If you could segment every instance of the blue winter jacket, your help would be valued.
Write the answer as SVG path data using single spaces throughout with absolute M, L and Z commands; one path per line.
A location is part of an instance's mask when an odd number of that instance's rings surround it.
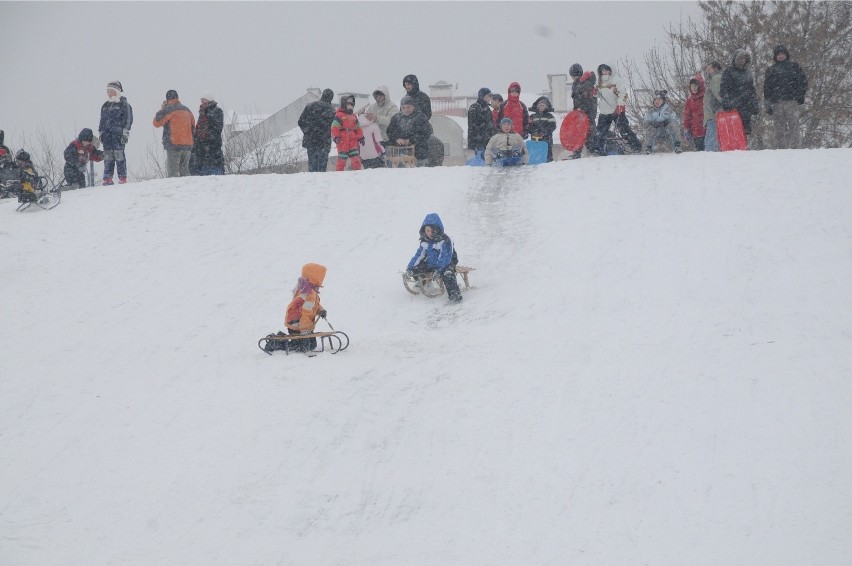
M 108 101 L 103 104 L 101 110 L 101 116 L 98 129 L 101 142 L 105 150 L 120 150 L 125 148 L 122 142 L 122 135 L 125 130 L 130 130 L 133 122 L 133 115 L 132 108 L 128 103 L 126 98 L 122 96 L 119 102 L 112 102 Z
M 412 270 L 425 261 L 426 268 L 443 272 L 448 266 L 457 264 L 458 260 L 450 237 L 445 234 L 442 221 L 437 213 L 430 213 L 425 218 L 420 229 L 421 239 L 417 250 L 408 265 L 407 269 Z M 434 231 L 432 239 L 426 238 L 424 229 L 427 225 L 432 227 Z

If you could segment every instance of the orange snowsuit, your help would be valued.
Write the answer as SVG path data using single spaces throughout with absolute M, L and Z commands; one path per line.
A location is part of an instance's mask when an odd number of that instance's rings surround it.
M 308 263 L 303 266 L 302 274 L 294 291 L 294 296 L 287 308 L 285 319 L 285 325 L 288 329 L 298 332 L 313 332 L 318 314 L 323 309 L 319 297 L 319 289 L 322 285 L 326 272 L 326 267 L 316 263 Z
M 352 112 L 346 112 L 343 108 L 339 108 L 336 112 L 331 128 L 331 137 L 335 140 L 338 153 L 337 170 L 340 171 L 344 170 L 347 157 L 352 160 L 351 166 L 353 170 L 358 170 L 362 169 L 360 157 L 360 143 L 364 138 L 363 132 L 358 122 L 357 116 Z

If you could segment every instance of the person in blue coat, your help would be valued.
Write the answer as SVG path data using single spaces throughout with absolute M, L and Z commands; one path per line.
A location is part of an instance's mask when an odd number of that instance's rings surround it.
M 459 302 L 463 299 L 457 282 L 455 268 L 459 261 L 451 239 L 444 231 L 443 223 L 437 213 L 429 213 L 423 221 L 420 230 L 420 242 L 416 252 L 407 266 L 407 275 L 412 278 L 422 276 L 432 272 L 440 276 L 448 293 L 450 302 Z
M 107 84 L 107 93 L 108 99 L 102 106 L 98 130 L 104 153 L 104 162 L 103 185 L 113 185 L 113 172 L 117 168 L 120 185 L 127 182 L 127 167 L 124 149 L 128 141 L 133 119 L 132 108 L 127 101 L 126 97 L 122 95 L 123 89 L 120 81 L 113 81 Z

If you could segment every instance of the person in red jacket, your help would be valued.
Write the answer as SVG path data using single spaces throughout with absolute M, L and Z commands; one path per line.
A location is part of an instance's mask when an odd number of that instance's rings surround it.
M 104 153 L 94 146 L 93 142 L 94 138 L 93 131 L 88 128 L 84 128 L 79 134 L 77 138 L 73 140 L 65 150 L 63 155 L 65 163 L 64 170 L 65 182 L 69 187 L 78 188 L 86 186 L 86 166 L 90 161 L 97 162 L 103 161 Z
M 341 97 L 340 106 L 336 112 L 331 127 L 331 136 L 336 145 L 338 153 L 338 159 L 336 165 L 336 170 L 341 171 L 345 170 L 347 158 L 351 160 L 351 170 L 362 170 L 360 155 L 360 145 L 364 145 L 365 139 L 357 117 L 353 112 L 356 98 L 352 95 L 345 95 Z
M 704 125 L 704 105 L 705 85 L 700 73 L 689 81 L 690 94 L 685 104 L 683 117 L 684 139 L 687 143 L 691 137 L 696 151 L 704 151 L 704 139 L 706 131 Z
M 521 88 L 518 82 L 513 82 L 509 85 L 508 92 L 508 97 L 506 101 L 502 103 L 498 112 L 498 122 L 504 118 L 511 118 L 513 125 L 512 131 L 522 136 L 525 140 L 528 136 L 529 114 L 526 105 L 519 99 Z

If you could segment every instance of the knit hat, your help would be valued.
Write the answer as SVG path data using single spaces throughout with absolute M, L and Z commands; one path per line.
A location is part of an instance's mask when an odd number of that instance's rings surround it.
M 402 97 L 400 104 L 400 106 L 410 105 L 414 106 L 414 100 L 411 96 L 407 95 L 406 95 Z
M 484 87 L 478 90 L 478 98 L 480 99 L 484 98 L 487 95 L 491 94 L 491 90 L 488 87 Z
M 167 91 L 166 96 L 166 100 L 174 100 L 179 99 L 178 93 L 174 89 Z
M 327 88 L 322 91 L 321 98 L 321 100 L 330 103 L 333 99 L 334 94 L 333 90 Z
M 209 91 L 206 91 L 201 93 L 200 98 L 206 100 L 210 102 L 215 102 L 216 100 L 215 95 Z
M 500 120 L 499 124 L 502 128 L 502 126 L 507 124 L 511 126 L 513 126 L 513 122 L 510 117 L 509 119 L 508 117 L 505 117 Z
M 88 128 L 83 128 L 78 136 L 78 140 L 82 142 L 82 141 L 86 141 L 90 142 L 93 141 L 93 131 Z
M 114 81 L 108 82 L 107 89 L 111 89 L 115 90 L 120 93 L 123 92 L 122 84 L 118 81 Z
M 583 70 L 582 66 L 578 63 L 572 64 L 569 70 L 569 75 L 572 77 L 578 77 L 582 75 L 583 74 Z

